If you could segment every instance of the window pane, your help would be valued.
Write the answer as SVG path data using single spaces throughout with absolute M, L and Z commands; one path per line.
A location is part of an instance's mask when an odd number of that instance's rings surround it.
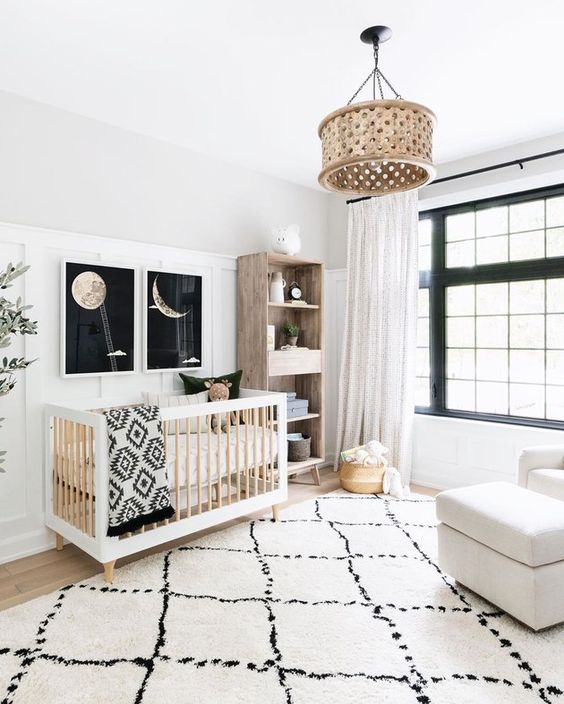
M 416 348 L 416 375 L 420 377 L 429 376 L 429 352 L 428 348 Z
M 544 387 L 539 385 L 519 384 L 510 384 L 510 414 L 518 416 L 544 418 Z
M 417 322 L 417 347 L 428 347 L 429 343 L 429 318 L 419 318 Z
M 447 319 L 447 347 L 474 347 L 475 341 L 474 318 L 470 317 L 451 317 Z
M 508 354 L 507 350 L 490 350 L 478 349 L 476 353 L 476 377 L 481 380 L 488 381 L 506 381 L 508 378 Z
M 418 241 L 419 245 L 430 245 L 432 236 L 432 226 L 433 222 L 431 218 L 427 218 L 419 220 L 418 233 Z
M 548 350 L 546 353 L 546 384 L 559 384 L 564 385 L 564 351 L 558 351 Z M 561 392 L 564 401 L 564 387 Z
M 545 289 L 544 280 L 537 280 L 533 281 L 510 282 L 510 313 L 540 313 L 544 312 L 545 304 L 544 298 L 545 294 Z
M 552 314 L 546 316 L 547 320 L 546 324 L 547 330 L 546 329 L 547 347 L 548 348 L 564 349 L 564 315 L 560 314 Z
M 506 348 L 508 345 L 507 316 L 483 316 L 476 319 L 476 339 L 477 347 L 496 348 Z
M 508 261 L 508 236 L 497 236 L 483 239 L 477 241 L 476 250 L 476 260 L 478 265 Z
M 429 317 L 429 288 L 420 288 L 418 292 L 418 317 Z
M 564 256 L 564 228 L 558 228 L 546 231 L 546 257 L 557 257 Z
M 500 207 L 490 208 L 476 211 L 476 237 L 488 237 L 494 235 L 504 234 L 508 232 L 508 209 L 506 205 Z
M 448 268 L 459 267 L 471 267 L 475 265 L 475 244 L 474 240 L 451 243 L 446 245 L 446 259 Z
M 418 406 L 430 406 L 430 385 L 428 376 L 423 378 L 416 378 L 415 403 Z
M 547 312 L 564 312 L 564 279 L 551 279 L 547 280 L 546 285 L 547 308 Z
M 480 284 L 476 286 L 476 311 L 478 315 L 487 315 L 504 314 L 508 313 L 508 283 L 496 283 L 494 284 Z
M 545 344 L 544 329 L 544 315 L 518 315 L 510 317 L 510 346 L 514 348 L 544 348 Z
M 546 391 L 546 416 L 548 419 L 559 420 L 564 420 L 564 388 L 561 387 L 547 386 Z
M 429 271 L 431 268 L 431 247 L 427 245 L 418 247 L 418 271 Z
M 447 351 L 447 378 L 454 379 L 474 379 L 475 375 L 475 354 L 473 349 L 455 349 L 449 348 Z
M 510 232 L 516 232 L 544 228 L 544 200 L 531 201 L 516 204 L 509 206 L 510 218 Z
M 562 225 L 564 225 L 564 196 L 551 198 L 546 199 L 546 227 L 552 227 Z
M 475 285 L 467 285 L 465 286 L 451 286 L 446 289 L 446 312 L 447 316 L 455 316 L 474 315 L 475 311 L 475 305 L 474 301 L 475 295 Z
M 474 411 L 475 409 L 475 381 L 458 381 L 449 380 L 447 383 L 447 407 L 452 409 Z
M 477 382 L 477 400 L 476 411 L 484 413 L 507 414 L 509 405 L 508 396 L 508 383 L 483 382 Z
M 512 234 L 510 237 L 510 260 L 515 261 L 544 258 L 544 230 Z
M 515 382 L 535 383 L 544 384 L 545 379 L 544 374 L 544 350 L 535 351 L 523 350 L 510 350 L 510 381 Z
M 474 231 L 474 211 L 467 212 L 448 216 L 445 218 L 446 242 L 451 242 L 457 240 L 473 239 L 475 234 Z

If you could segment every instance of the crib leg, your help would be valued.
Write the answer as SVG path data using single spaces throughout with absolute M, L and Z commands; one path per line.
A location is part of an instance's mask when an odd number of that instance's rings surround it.
M 313 477 L 314 482 L 317 486 L 321 486 L 319 471 L 317 465 L 314 465 L 311 469 L 312 479 Z
M 104 569 L 104 574 L 105 582 L 109 584 L 113 584 L 113 573 L 116 560 L 103 563 Z
M 280 520 L 279 509 L 279 505 L 272 505 L 272 508 L 273 520 L 277 522 Z
M 62 551 L 64 547 L 63 536 L 58 533 L 55 533 L 56 541 L 56 550 L 58 551 Z

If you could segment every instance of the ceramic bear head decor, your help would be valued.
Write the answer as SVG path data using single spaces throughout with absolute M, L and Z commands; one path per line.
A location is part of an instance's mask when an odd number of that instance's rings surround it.
M 230 394 L 229 389 L 233 384 L 229 381 L 224 379 L 219 381 L 212 379 L 205 381 L 205 386 L 209 392 L 209 401 L 221 401 L 228 400 Z
M 292 224 L 285 226 L 275 226 L 272 230 L 272 247 L 275 252 L 294 256 L 300 252 L 301 248 L 300 227 L 296 224 Z

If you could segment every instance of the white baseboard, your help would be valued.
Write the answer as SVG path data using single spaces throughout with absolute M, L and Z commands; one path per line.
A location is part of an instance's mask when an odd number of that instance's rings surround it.
M 55 546 L 53 532 L 47 528 L 44 527 L 37 530 L 0 541 L 0 564 L 1 564 L 39 553 L 52 548 Z

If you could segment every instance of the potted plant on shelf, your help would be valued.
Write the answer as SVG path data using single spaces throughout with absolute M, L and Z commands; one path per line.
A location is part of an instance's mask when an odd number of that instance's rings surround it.
M 286 322 L 283 326 L 282 330 L 285 335 L 287 340 L 287 344 L 293 347 L 297 346 L 297 342 L 300 329 L 298 326 L 292 323 Z

